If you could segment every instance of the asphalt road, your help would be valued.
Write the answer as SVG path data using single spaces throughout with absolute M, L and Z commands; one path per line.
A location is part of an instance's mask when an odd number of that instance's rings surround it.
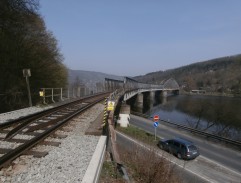
M 177 128 L 171 127 L 160 122 L 156 130 L 158 138 L 168 138 L 179 137 L 184 138 L 192 142 L 197 145 L 200 151 L 200 156 L 194 160 L 189 161 L 185 163 L 185 167 L 189 173 L 196 175 L 206 181 L 213 182 L 241 182 L 241 152 L 237 150 L 234 150 L 214 142 L 195 135 Z M 140 128 L 150 133 L 154 134 L 155 129 L 153 125 L 153 121 L 136 116 L 131 115 L 130 123 L 135 126 Z M 172 161 L 177 164 L 181 167 L 184 165 L 183 160 L 180 160 L 175 157 L 171 155 L 172 157 Z M 170 156 L 167 152 L 168 156 Z

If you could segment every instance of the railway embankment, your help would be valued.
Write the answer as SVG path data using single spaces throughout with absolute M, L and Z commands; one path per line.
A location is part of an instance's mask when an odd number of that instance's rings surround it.
M 3 168 L 0 171 L 0 182 L 47 182 L 80 182 L 84 177 L 92 158 L 93 154 L 95 154 L 96 148 L 103 140 L 99 132 L 97 136 L 98 126 L 101 124 L 104 107 L 103 103 L 99 103 L 72 119 L 70 123 L 56 132 L 57 136 L 66 138 L 56 138 L 48 137 L 45 141 L 59 143 L 59 146 L 39 145 L 33 148 L 34 151 L 43 152 L 49 152 L 46 156 L 39 158 L 27 155 L 23 155 L 15 159 L 9 167 Z M 49 105 L 44 107 L 32 107 L 6 113 L 0 114 L 0 123 L 18 118 L 45 110 L 54 107 Z M 0 144 L 0 148 L 11 148 L 15 143 L 7 143 L 5 144 Z

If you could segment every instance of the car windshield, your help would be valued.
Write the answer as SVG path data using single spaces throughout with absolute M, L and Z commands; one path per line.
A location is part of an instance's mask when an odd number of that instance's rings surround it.
M 188 147 L 189 151 L 196 151 L 197 150 L 196 146 L 192 145 L 191 145 L 189 146 Z

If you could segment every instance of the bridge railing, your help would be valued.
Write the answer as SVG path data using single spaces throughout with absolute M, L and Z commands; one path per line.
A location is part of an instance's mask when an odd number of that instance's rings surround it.
M 167 91 L 168 90 L 179 90 L 179 87 L 176 81 L 172 78 L 168 79 L 167 81 L 162 84 L 156 84 L 144 83 L 140 82 L 128 77 L 124 77 L 124 80 L 117 80 L 113 79 L 105 78 L 105 84 L 106 90 L 111 91 L 113 91 L 123 89 L 125 93 L 124 99 L 125 101 L 132 97 L 138 93 L 144 92 L 147 91 L 166 90 L 166 88 L 168 88 Z M 174 88 L 169 88 L 172 86 Z
M 152 91 L 159 90 L 163 90 L 163 88 L 150 88 L 152 89 L 148 88 L 140 88 L 138 89 L 131 90 L 129 91 L 125 91 L 124 97 L 124 101 L 125 101 L 131 98 L 137 94 L 140 93 Z
M 55 102 L 54 98 L 56 98 L 57 96 L 58 100 L 64 101 L 63 100 L 63 89 L 61 88 L 41 88 L 41 91 L 39 93 L 40 95 L 43 99 L 43 104 L 47 104 L 46 101 L 46 99 L 50 99 L 54 104 Z

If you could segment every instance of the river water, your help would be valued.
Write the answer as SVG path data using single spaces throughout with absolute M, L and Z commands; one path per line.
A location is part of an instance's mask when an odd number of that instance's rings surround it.
M 209 132 L 229 138 L 241 141 L 241 98 L 223 97 L 206 96 L 198 95 L 175 95 L 163 98 L 159 101 L 150 109 L 144 113 L 151 117 L 155 115 L 159 115 L 160 119 L 173 122 L 191 127 L 197 129 Z

